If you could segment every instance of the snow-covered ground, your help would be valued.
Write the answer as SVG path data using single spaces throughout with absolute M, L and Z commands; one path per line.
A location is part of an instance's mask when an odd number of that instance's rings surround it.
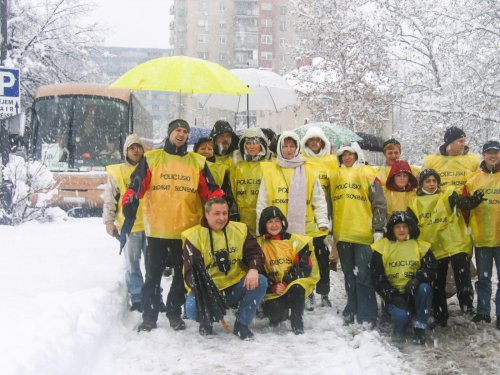
M 197 323 L 188 320 L 186 331 L 176 332 L 171 330 L 165 317 L 160 316 L 158 329 L 148 333 L 136 333 L 141 314 L 128 312 L 122 257 L 118 256 L 118 242 L 105 234 L 104 226 L 98 218 L 74 219 L 48 224 L 29 223 L 16 227 L 0 226 L 0 294 L 1 298 L 0 373 L 4 375 L 45 374 L 55 375 L 80 374 L 229 374 L 233 375 L 257 373 L 298 374 L 500 374 L 500 333 L 490 325 L 473 325 L 460 315 L 455 303 L 450 299 L 452 316 L 449 328 L 428 333 L 428 345 L 423 348 L 409 344 L 397 347 L 390 340 L 390 328 L 383 323 L 377 331 L 357 325 L 344 327 L 339 314 L 345 302 L 341 272 L 332 272 L 332 308 L 319 307 L 305 314 L 305 335 L 292 335 L 288 322 L 276 329 L 269 329 L 267 319 L 256 319 L 254 325 L 255 341 L 243 341 L 224 332 L 220 325 L 215 326 L 216 335 L 208 338 L 199 336 Z M 164 278 L 164 289 L 168 290 L 170 279 Z M 235 319 L 231 311 L 227 318 L 231 324 Z

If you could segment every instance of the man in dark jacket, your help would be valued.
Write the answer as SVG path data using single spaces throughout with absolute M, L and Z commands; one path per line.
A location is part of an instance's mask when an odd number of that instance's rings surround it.
M 267 278 L 258 271 L 263 271 L 264 257 L 262 251 L 255 238 L 249 234 L 245 224 L 228 220 L 228 205 L 225 199 L 215 198 L 205 203 L 205 214 L 201 224 L 182 232 L 184 265 L 184 279 L 189 288 L 193 289 L 193 281 L 191 263 L 191 257 L 201 257 L 202 261 L 217 287 L 224 295 L 228 306 L 239 304 L 236 316 L 233 332 L 243 340 L 254 336 L 249 328 L 255 316 L 257 308 L 260 304 L 266 292 L 267 286 Z M 197 320 L 195 293 L 189 293 L 186 302 L 186 313 L 190 319 Z M 200 325 L 200 335 L 212 334 L 212 327 Z
M 187 151 L 187 144 L 190 128 L 186 120 L 178 119 L 171 122 L 168 127 L 168 136 L 163 149 L 149 151 L 139 163 L 131 176 L 131 183 L 122 200 L 123 212 L 126 217 L 133 219 L 136 215 L 139 199 L 143 199 L 143 218 L 147 241 L 146 278 L 142 291 L 143 323 L 138 327 L 138 331 L 149 331 L 156 327 L 161 299 L 161 277 L 166 266 L 173 268 L 173 280 L 167 297 L 166 312 L 171 327 L 175 330 L 185 329 L 185 324 L 181 317 L 181 307 L 185 301 L 185 291 L 182 278 L 182 251 L 181 232 L 199 223 L 203 212 L 200 197 L 205 201 L 211 198 L 224 196 L 223 192 L 216 184 L 203 156 Z
M 208 137 L 214 142 L 215 148 L 214 147 L 216 162 L 225 164 L 229 168 L 231 168 L 233 164 L 233 152 L 238 149 L 239 138 L 233 130 L 231 126 L 227 121 L 223 120 L 219 120 L 215 122 L 215 123 Z

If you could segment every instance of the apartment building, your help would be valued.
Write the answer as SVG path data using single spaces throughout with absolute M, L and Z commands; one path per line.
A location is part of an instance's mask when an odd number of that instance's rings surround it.
M 283 74 L 295 68 L 295 58 L 293 48 L 296 38 L 290 4 L 285 0 L 175 0 L 169 11 L 173 18 L 170 24 L 171 33 L 170 42 L 176 55 L 185 55 L 213 61 L 229 69 L 251 67 L 269 69 L 279 74 Z M 182 114 L 187 120 L 200 126 L 210 126 L 218 119 L 223 118 L 239 127 L 246 126 L 246 113 L 235 114 L 225 111 L 202 108 L 195 99 L 187 97 L 182 104 Z M 297 109 L 287 109 L 288 117 L 284 114 L 250 113 L 251 126 L 267 127 L 283 129 L 275 122 L 291 124 L 286 128 L 301 124 L 303 120 L 295 120 Z M 287 118 L 284 120 L 277 120 L 276 116 Z

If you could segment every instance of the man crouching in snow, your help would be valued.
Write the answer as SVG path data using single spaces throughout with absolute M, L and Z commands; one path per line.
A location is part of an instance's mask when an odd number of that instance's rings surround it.
M 249 328 L 255 316 L 257 308 L 260 304 L 266 292 L 267 286 L 267 278 L 258 272 L 263 270 L 264 262 L 264 255 L 255 238 L 249 234 L 245 224 L 228 220 L 228 204 L 224 198 L 214 198 L 205 203 L 205 214 L 200 224 L 183 232 L 184 279 L 189 288 L 193 289 L 193 278 L 190 252 L 193 257 L 201 257 L 206 268 L 217 287 L 224 294 L 228 307 L 239 303 L 233 333 L 243 340 L 251 338 L 253 334 Z M 191 292 L 187 297 L 185 307 L 188 317 L 193 320 L 197 319 L 195 294 Z M 200 335 L 212 334 L 212 326 L 200 326 Z

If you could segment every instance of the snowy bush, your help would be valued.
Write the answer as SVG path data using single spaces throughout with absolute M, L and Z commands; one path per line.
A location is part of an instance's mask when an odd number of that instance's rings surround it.
M 10 154 L 10 160 L 3 171 L 3 178 L 4 184 L 2 202 L 0 209 L 0 223 L 12 225 L 17 225 L 27 221 L 36 220 L 41 222 L 52 221 L 58 218 L 66 218 L 66 213 L 59 208 L 52 207 L 48 207 L 48 201 L 58 193 L 55 187 L 55 181 L 51 172 L 43 164 L 38 161 L 26 161 L 21 157 Z

